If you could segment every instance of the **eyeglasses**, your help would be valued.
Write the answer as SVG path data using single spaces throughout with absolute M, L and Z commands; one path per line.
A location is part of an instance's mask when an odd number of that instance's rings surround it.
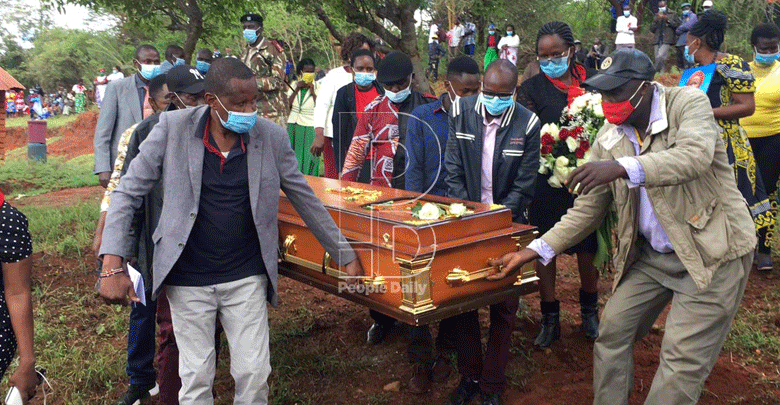
M 553 59 L 560 59 L 564 58 L 568 59 L 570 53 L 570 49 L 563 53 L 562 53 L 556 56 L 551 56 L 539 58 L 541 57 L 537 56 L 536 59 L 539 62 L 540 66 L 546 66 L 551 63 Z
M 503 101 L 507 101 L 513 99 L 514 95 L 514 91 L 511 93 L 497 93 L 489 91 L 485 91 L 484 88 L 481 91 L 484 97 L 488 99 L 492 99 L 496 97 Z

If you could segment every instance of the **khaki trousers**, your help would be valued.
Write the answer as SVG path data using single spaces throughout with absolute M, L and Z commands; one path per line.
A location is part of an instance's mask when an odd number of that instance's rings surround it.
M 615 405 L 628 404 L 628 398 L 633 389 L 634 379 L 633 344 L 646 336 L 658 316 L 671 300 L 671 308 L 667 317 L 660 355 L 660 362 L 645 404 L 672 405 L 695 404 L 721 350 L 743 295 L 752 262 L 752 253 L 724 264 L 716 271 L 707 289 L 698 292 L 691 277 L 675 254 L 662 254 L 655 251 L 642 238 L 640 259 L 630 267 L 603 311 L 598 338 L 594 346 L 594 405 Z
M 213 405 L 212 387 L 215 375 L 216 359 L 214 340 L 217 317 L 221 322 L 229 345 L 230 357 L 230 371 L 235 383 L 234 405 L 264 405 L 268 403 L 269 386 L 267 380 L 271 373 L 266 295 L 268 280 L 266 274 L 261 274 L 226 283 L 198 287 L 166 286 L 174 332 L 179 350 L 179 372 L 182 384 L 179 394 L 179 404 L 184 405 Z

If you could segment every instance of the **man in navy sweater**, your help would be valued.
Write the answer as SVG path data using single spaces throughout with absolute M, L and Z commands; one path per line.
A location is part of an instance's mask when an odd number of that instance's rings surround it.
M 449 127 L 449 112 L 455 99 L 479 93 L 481 83 L 478 64 L 468 56 L 460 56 L 449 62 L 445 84 L 446 92 L 437 101 L 420 106 L 413 110 L 408 123 L 405 144 L 407 150 L 406 189 L 420 193 L 445 196 L 447 192 L 444 164 L 444 153 L 447 142 Z M 440 322 L 436 343 L 436 358 L 433 354 L 433 340 L 428 326 L 412 327 L 408 353 L 409 360 L 413 365 L 412 377 L 409 382 L 409 388 L 412 393 L 422 394 L 430 391 L 432 381 L 441 383 L 448 378 L 451 366 L 446 352 L 455 353 L 456 323 L 451 319 L 446 319 Z

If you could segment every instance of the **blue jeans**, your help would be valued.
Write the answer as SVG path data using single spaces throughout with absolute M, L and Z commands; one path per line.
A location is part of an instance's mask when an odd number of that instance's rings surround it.
M 130 385 L 150 385 L 155 383 L 157 378 L 157 374 L 154 367 L 155 343 L 155 326 L 156 302 L 151 299 L 151 291 L 149 288 L 146 293 L 146 306 L 139 303 L 132 304 L 132 308 L 130 316 L 128 339 L 127 374 L 130 378 Z

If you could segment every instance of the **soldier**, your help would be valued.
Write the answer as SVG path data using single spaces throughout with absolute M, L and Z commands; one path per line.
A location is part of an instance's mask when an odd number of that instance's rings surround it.
M 285 74 L 286 59 L 281 46 L 276 40 L 267 39 L 263 37 L 263 16 L 249 13 L 241 17 L 244 38 L 248 44 L 242 57 L 242 61 L 255 73 L 259 92 L 258 107 L 259 113 L 265 118 L 284 126 L 286 121 L 287 109 L 285 98 L 286 89 Z

